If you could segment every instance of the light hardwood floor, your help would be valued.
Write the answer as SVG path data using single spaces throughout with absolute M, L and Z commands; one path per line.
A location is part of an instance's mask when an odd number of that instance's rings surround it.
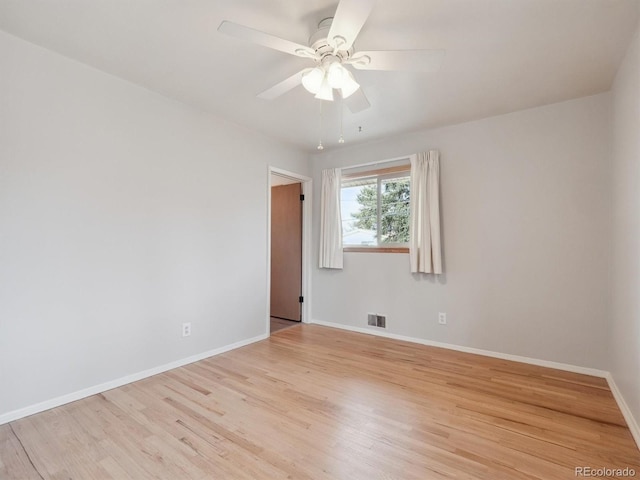
M 280 330 L 291 327 L 301 325 L 301 322 L 294 321 L 282 319 L 274 317 L 270 317 L 270 333 L 274 333 Z
M 573 479 L 575 466 L 634 468 L 640 477 L 640 454 L 603 379 L 310 325 L 275 332 L 270 339 L 54 409 L 0 426 L 0 477 L 4 479 L 302 479 L 538 479 Z

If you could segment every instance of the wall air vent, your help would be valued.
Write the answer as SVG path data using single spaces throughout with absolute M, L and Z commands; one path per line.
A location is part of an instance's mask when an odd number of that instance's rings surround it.
M 370 326 L 374 326 L 382 328 L 386 328 L 386 316 L 375 314 L 369 313 L 367 319 L 367 324 Z

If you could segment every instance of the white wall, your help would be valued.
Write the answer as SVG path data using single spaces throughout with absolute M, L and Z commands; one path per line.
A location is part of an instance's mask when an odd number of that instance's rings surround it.
M 268 164 L 308 175 L 307 155 L 151 92 L 0 32 L 0 293 L 0 415 L 65 394 L 266 333 L 266 249 Z M 181 322 L 192 322 L 192 337 L 181 338 Z
M 608 317 L 608 285 L 610 250 L 609 218 L 611 203 L 610 168 L 610 94 L 600 95 L 444 128 L 389 138 L 382 142 L 350 147 L 313 156 L 313 176 L 319 188 L 321 169 L 387 159 L 433 148 L 440 150 L 445 276 L 410 275 L 408 254 L 346 253 L 344 271 L 313 270 L 313 320 L 365 328 L 367 311 L 387 315 L 387 332 L 406 336 L 587 367 L 607 368 L 607 331 L 604 319 Z M 436 318 L 438 312 L 448 312 L 448 326 L 439 326 Z M 317 253 L 318 222 L 314 226 Z M 318 214 L 319 199 L 317 194 L 314 203 Z
M 637 31 L 614 81 L 613 95 L 613 236 L 611 341 L 610 354 L 612 358 L 611 372 L 631 411 L 636 419 L 640 421 L 640 40 Z

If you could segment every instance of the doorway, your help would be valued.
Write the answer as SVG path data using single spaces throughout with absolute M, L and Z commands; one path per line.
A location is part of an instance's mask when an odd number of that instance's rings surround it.
M 304 276 L 308 271 L 305 260 L 308 220 L 308 204 L 307 193 L 310 189 L 310 179 L 290 173 L 270 168 L 269 191 L 270 196 L 269 209 L 270 228 L 269 233 L 269 300 L 268 304 L 269 332 L 273 332 L 297 325 L 305 319 L 307 308 L 305 294 L 307 283 Z

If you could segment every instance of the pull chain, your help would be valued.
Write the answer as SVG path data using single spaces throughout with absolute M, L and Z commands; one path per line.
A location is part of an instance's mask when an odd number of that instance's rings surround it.
M 323 103 L 321 99 L 320 101 L 320 105 L 319 126 L 319 142 L 317 148 L 317 150 L 321 151 L 325 148 L 324 147 L 322 143 L 322 129 L 323 109 Z
M 343 100 L 344 100 L 341 96 L 340 104 L 339 109 L 340 107 L 340 136 L 338 142 L 340 144 L 344 144 L 345 142 L 343 134 L 343 117 L 344 109 Z

